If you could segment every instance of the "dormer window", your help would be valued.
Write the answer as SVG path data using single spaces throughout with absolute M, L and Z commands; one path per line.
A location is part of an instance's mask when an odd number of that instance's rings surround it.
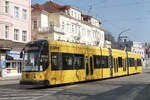
M 82 19 L 80 20 L 83 20 L 83 16 Z
M 68 11 L 66 9 L 65 11 L 66 15 L 68 15 Z

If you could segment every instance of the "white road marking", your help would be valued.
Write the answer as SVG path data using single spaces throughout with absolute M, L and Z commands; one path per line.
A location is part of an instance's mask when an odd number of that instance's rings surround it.
M 36 100 L 42 98 L 46 96 L 53 95 L 53 93 L 54 93 L 65 90 L 65 89 L 72 88 L 80 85 L 78 85 L 78 84 L 76 85 L 71 85 L 59 87 L 49 88 L 39 90 L 35 89 L 29 90 L 31 89 L 17 88 L 11 88 L 13 89 L 6 87 L 8 88 L 1 88 L 0 91 L 0 100 L 8 100 L 13 99 L 18 100 L 23 99 L 32 100 Z
M 29 100 L 36 100 L 44 97 L 49 95 L 51 94 L 46 94 L 42 96 L 40 96 Z
M 32 97 L 7 97 L 1 98 L 0 96 L 0 100 L 4 100 L 4 99 L 8 100 L 15 99 L 16 100 L 17 99 L 21 100 L 22 99 L 28 99 Z

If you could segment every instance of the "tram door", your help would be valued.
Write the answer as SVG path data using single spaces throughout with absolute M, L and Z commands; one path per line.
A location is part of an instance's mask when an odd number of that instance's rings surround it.
M 110 69 L 110 77 L 114 76 L 113 75 L 113 61 L 112 52 L 111 48 L 108 48 L 109 52 L 108 60 L 108 64 Z
M 88 61 L 88 57 L 87 55 L 85 59 L 86 71 L 86 78 L 89 74 L 89 70 Z
M 137 60 L 133 60 L 135 61 L 135 69 L 137 72 Z
M 129 75 L 129 68 L 130 64 L 129 63 L 128 52 L 126 52 L 126 61 L 127 71 L 127 75 Z
M 91 55 L 90 60 L 90 74 L 92 77 L 93 73 L 93 57 Z
M 85 61 L 86 65 L 86 80 L 88 80 L 92 79 L 93 73 L 94 73 L 93 64 L 93 57 L 91 55 L 90 57 L 86 56 L 86 61 L 85 59 L 86 63 Z

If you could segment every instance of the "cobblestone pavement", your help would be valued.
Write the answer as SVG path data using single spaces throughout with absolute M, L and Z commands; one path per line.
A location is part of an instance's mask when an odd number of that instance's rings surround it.
M 144 73 L 134 75 L 116 78 L 111 79 L 101 80 L 89 82 L 80 83 L 67 85 L 58 86 L 48 87 L 24 87 L 19 85 L 19 80 L 16 79 L 0 80 L 0 100 L 150 100 L 150 69 L 148 69 L 143 72 Z

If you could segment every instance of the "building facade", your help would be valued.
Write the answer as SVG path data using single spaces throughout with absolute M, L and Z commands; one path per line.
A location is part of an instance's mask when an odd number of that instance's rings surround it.
M 2 72 L 5 72 L 6 76 L 9 75 L 11 75 L 13 73 L 15 74 L 20 73 L 21 61 L 19 58 L 14 57 L 15 56 L 10 54 L 12 53 L 16 55 L 20 55 L 18 54 L 25 44 L 31 40 L 31 1 L 29 0 L 0 0 L 0 55 L 1 63 L 0 72 L 2 76 Z M 5 62 L 3 61 L 5 58 Z M 11 57 L 12 55 L 13 57 Z
M 150 68 L 150 43 L 144 43 L 143 49 L 144 47 L 145 51 L 144 60 L 143 66 L 146 68 Z
M 111 47 L 112 45 L 111 41 L 105 40 L 104 47 L 107 48 L 113 48 Z
M 131 52 L 137 53 L 137 54 L 141 55 L 142 58 L 145 58 L 145 49 L 143 43 L 139 42 L 133 41 L 133 46 L 131 48 Z
M 32 26 L 32 40 L 41 39 L 58 40 L 72 42 L 78 43 L 82 43 L 88 45 L 94 45 L 103 47 L 104 45 L 104 31 L 101 26 L 101 22 L 97 19 L 91 16 L 86 15 L 82 14 L 82 11 L 80 10 L 67 5 L 63 6 L 57 4 L 54 2 L 50 1 L 41 5 L 39 4 L 32 5 L 32 11 L 31 16 L 32 16 L 31 20 Z

